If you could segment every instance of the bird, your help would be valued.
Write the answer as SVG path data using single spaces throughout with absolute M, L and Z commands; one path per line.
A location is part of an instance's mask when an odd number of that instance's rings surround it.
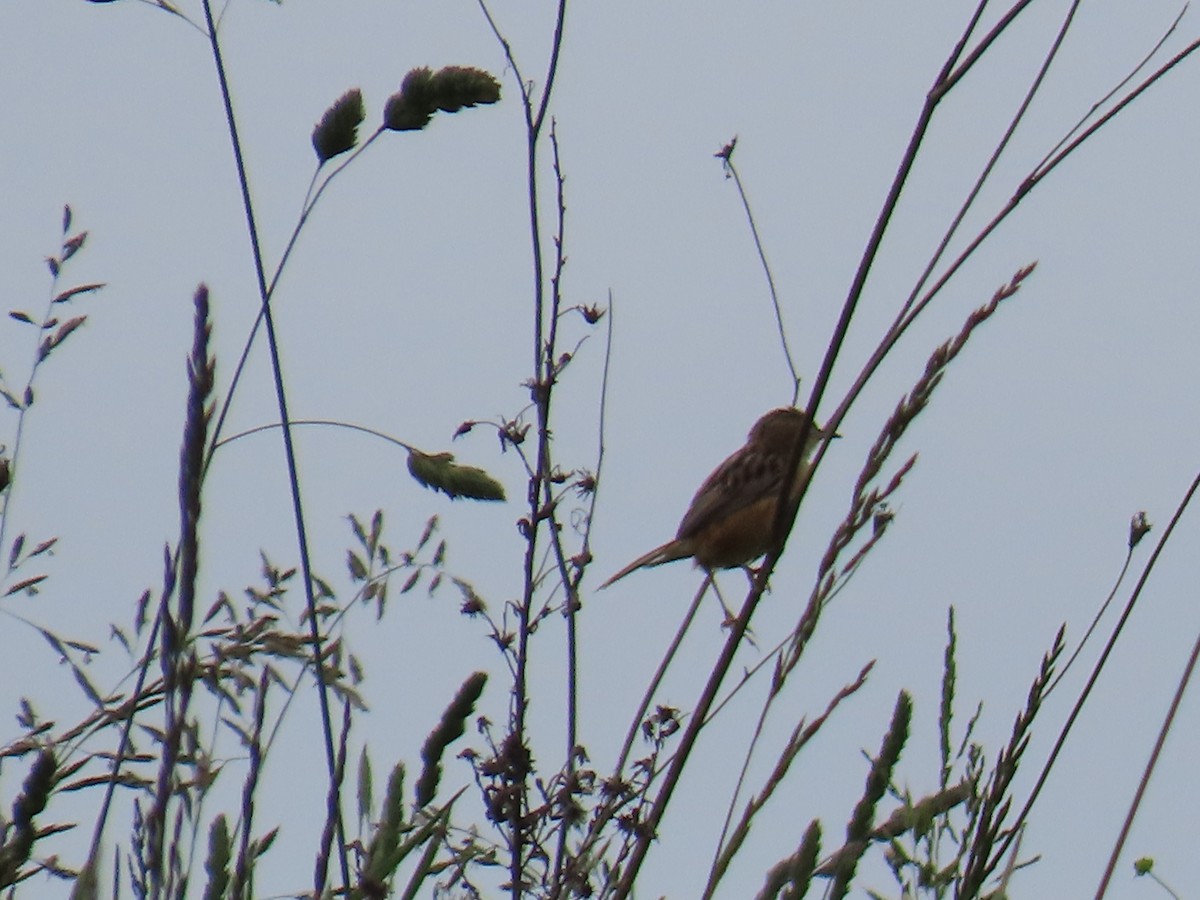
M 794 455 L 806 414 L 796 407 L 781 407 L 765 413 L 750 429 L 745 445 L 722 462 L 700 486 L 680 523 L 675 538 L 635 559 L 601 585 L 603 589 L 638 569 L 647 568 L 690 557 L 704 570 L 741 567 L 766 554 L 772 548 L 778 504 L 788 465 Z M 793 501 L 803 482 L 803 471 L 812 452 L 830 433 L 812 421 L 791 487 Z

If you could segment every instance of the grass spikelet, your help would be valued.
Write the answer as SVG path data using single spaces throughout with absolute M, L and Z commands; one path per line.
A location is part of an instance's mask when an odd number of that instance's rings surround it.
M 856 806 L 846 831 L 846 840 L 828 895 L 836 900 L 845 896 L 853 879 L 858 862 L 870 841 L 876 806 L 885 793 L 908 736 L 912 710 L 911 697 L 902 690 L 898 696 L 892 720 L 878 755 L 872 763 L 862 797 Z
M 464 733 L 467 720 L 472 714 L 487 681 L 487 675 L 483 672 L 475 672 L 463 683 L 455 697 L 445 711 L 439 723 L 427 738 L 421 752 L 424 767 L 415 789 L 417 809 L 430 803 L 435 795 L 441 776 L 441 758 L 446 748 Z
M 409 472 L 422 485 L 433 490 L 443 492 L 452 499 L 464 498 L 483 501 L 502 501 L 506 500 L 503 486 L 482 469 L 454 463 L 454 456 L 449 453 L 426 454 L 412 448 L 409 454 L 408 464 Z
M 356 88 L 346 92 L 326 110 L 320 121 L 314 128 L 312 135 L 312 143 L 320 163 L 325 163 L 330 159 L 354 148 L 357 143 L 357 129 L 365 117 L 363 101 L 361 91 Z

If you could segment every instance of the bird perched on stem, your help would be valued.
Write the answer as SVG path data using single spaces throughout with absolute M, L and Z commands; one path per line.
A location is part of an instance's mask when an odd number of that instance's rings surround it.
M 601 585 L 602 589 L 636 570 L 690 557 L 707 570 L 740 567 L 767 553 L 773 545 L 775 524 L 780 497 L 804 422 L 805 413 L 791 406 L 766 412 L 751 428 L 745 445 L 720 464 L 699 488 L 680 524 L 674 539 L 634 560 Z M 813 422 L 808 432 L 795 476 L 791 480 L 791 494 L 794 501 L 804 480 L 808 457 L 828 433 Z

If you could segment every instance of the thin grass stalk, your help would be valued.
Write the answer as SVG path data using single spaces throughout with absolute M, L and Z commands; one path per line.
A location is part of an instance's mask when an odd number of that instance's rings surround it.
M 369 138 L 351 152 L 323 179 L 315 191 L 310 187 L 293 230 L 287 241 L 267 287 L 266 294 L 269 299 L 273 298 L 277 286 L 288 261 L 308 220 L 321 197 L 332 181 L 387 129 L 381 125 Z M 226 418 L 229 412 L 243 372 L 264 317 L 261 306 L 254 322 L 245 340 L 214 425 L 209 446 L 204 459 L 204 473 L 208 470 L 216 450 L 229 441 L 220 439 Z M 313 185 L 319 175 L 320 169 L 313 176 Z
M 56 305 L 75 296 L 91 293 L 105 287 L 104 282 L 77 285 L 65 292 L 60 292 L 58 286 L 66 264 L 84 247 L 89 232 L 85 230 L 71 234 L 73 215 L 70 205 L 65 203 L 62 214 L 59 253 L 46 259 L 51 276 L 49 295 L 41 321 L 37 323 L 23 313 L 13 311 L 13 317 L 36 327 L 37 339 L 28 377 L 19 399 L 4 387 L 6 404 L 18 411 L 13 449 L 0 457 L 0 481 L 4 489 L 0 505 L 0 548 L 6 545 L 11 502 L 17 482 L 16 476 L 28 413 L 35 400 L 34 388 L 38 371 L 54 349 L 73 331 L 85 323 L 87 315 L 77 316 L 61 324 L 57 319 Z M 5 580 L 14 572 L 23 540 L 22 534 L 9 550 L 8 565 L 4 575 Z M 42 550 L 50 549 L 52 542 L 43 545 Z M 0 384 L 5 380 L 0 374 Z
M 266 703 L 270 680 L 269 670 L 264 667 L 259 679 L 255 695 L 254 722 L 247 748 L 249 764 L 243 786 L 239 825 L 240 829 L 239 852 L 235 867 L 233 884 L 230 896 L 235 900 L 253 895 L 252 886 L 253 867 L 255 855 L 252 851 L 251 842 L 256 808 L 255 800 L 265 755 L 261 738 L 264 730 Z
M 633 716 L 614 769 L 614 775 L 620 777 L 624 770 L 636 738 L 649 707 L 693 620 L 708 589 L 713 583 L 713 574 L 709 572 L 702 581 L 691 603 L 649 683 Z
M 137 668 L 137 674 L 131 698 L 123 707 L 127 709 L 121 729 L 117 749 L 109 765 L 109 774 L 98 814 L 93 826 L 86 867 L 94 867 L 98 865 L 103 835 L 117 786 L 120 782 L 120 771 L 131 746 L 131 734 L 139 704 L 147 696 L 145 684 L 153 657 L 162 620 L 161 615 L 154 617 L 147 643 L 147 649 Z M 174 571 L 168 558 L 167 572 Z M 100 714 L 96 713 L 92 716 L 98 720 Z M 114 718 L 120 718 L 114 709 Z
M 348 741 L 351 724 L 351 702 L 344 700 L 339 738 L 335 778 L 327 793 L 326 802 L 327 808 L 325 821 L 320 838 L 318 855 L 314 867 L 314 886 L 321 884 L 328 867 L 331 848 L 336 832 L 336 826 L 340 816 L 340 797 L 345 775 Z M 320 891 L 315 889 L 314 896 L 320 897 Z
M 167 863 L 168 883 L 163 895 L 184 900 L 187 896 L 188 877 L 184 871 L 181 850 L 185 843 L 183 834 L 185 823 L 191 820 L 191 811 L 181 803 L 176 806 L 174 816 L 174 825 L 168 846 Z
M 576 573 L 570 587 L 572 600 L 578 602 L 579 587 L 591 560 L 590 541 L 592 525 L 602 477 L 606 447 L 605 442 L 607 407 L 607 395 L 612 354 L 614 329 L 613 296 L 610 289 L 608 297 L 607 324 L 601 384 L 595 475 Z M 564 873 L 567 865 L 566 830 L 560 834 L 558 852 L 551 884 L 551 899 L 556 900 L 560 897 L 564 888 Z M 570 677 L 573 683 L 577 676 L 576 644 L 574 639 L 569 637 L 569 655 Z M 594 837 L 590 827 L 575 857 L 589 853 Z M 568 753 L 574 750 L 573 738 L 568 738 Z M 574 628 L 574 609 L 569 618 L 569 628 Z M 577 708 L 568 712 L 574 721 L 577 717 Z M 623 767 L 625 755 L 615 770 L 619 773 Z M 577 688 L 572 688 L 572 696 L 576 693 Z M 632 745 L 632 738 L 628 738 L 628 745 Z
M 523 592 L 516 611 L 519 618 L 518 641 L 513 669 L 512 708 L 510 714 L 511 744 L 507 752 L 511 755 L 522 747 L 526 709 L 526 675 L 529 621 L 532 609 L 535 580 L 536 541 L 540 523 L 540 483 L 545 467 L 546 441 L 548 428 L 546 407 L 539 397 L 539 386 L 543 384 L 542 360 L 543 298 L 543 270 L 536 176 L 537 144 L 530 89 L 522 76 L 510 44 L 500 31 L 484 0 L 478 0 L 479 7 L 502 48 L 518 82 L 526 125 L 526 176 L 532 253 L 534 298 L 533 387 L 538 423 L 537 463 L 530 468 L 528 498 L 530 512 L 526 536 L 526 549 L 523 561 Z M 508 835 L 510 892 L 514 900 L 519 900 L 523 882 L 523 813 L 527 803 L 527 776 L 521 773 L 518 802 L 511 803 Z
M 739 172 L 732 159 L 736 138 L 722 151 L 716 155 L 722 159 L 724 168 L 732 176 L 745 212 L 758 257 L 766 279 L 774 313 L 779 337 L 793 386 L 792 402 L 793 406 L 798 400 L 801 380 L 787 338 L 780 301 L 774 278 L 748 197 L 747 193 Z
M 897 327 L 915 302 L 923 286 L 928 280 L 1004 152 L 1037 94 L 1064 40 L 1080 4 L 1081 0 L 1075 0 L 1064 16 L 1061 26 L 1037 73 L 980 173 L 944 234 L 897 316 L 893 328 Z
M 1046 692 L 1048 698 L 1069 671 L 1085 647 L 1098 626 L 1103 616 L 1116 596 L 1132 563 L 1133 549 L 1132 543 L 1127 549 L 1122 567 L 1112 587 L 1071 655 L 1049 686 Z
M 1068 29 L 1080 4 L 1076 1 L 1068 11 L 1058 34 L 1035 79 L 997 146 L 948 229 L 928 264 L 916 283 L 898 318 L 897 324 L 913 304 L 993 169 L 1031 103 L 1065 38 Z M 1114 96 L 1148 64 L 1175 30 L 1183 16 L 1182 11 L 1151 50 L 1122 81 L 1093 106 L 1089 111 L 1047 155 L 1036 167 L 1035 171 L 1045 165 L 1072 137 L 1100 107 Z
M 514 753 L 523 760 L 528 691 L 527 678 L 530 624 L 537 581 L 535 574 L 538 536 L 543 518 L 543 493 L 549 491 L 550 463 L 550 417 L 554 375 L 554 341 L 543 337 L 548 320 L 553 331 L 557 321 L 557 290 L 551 298 L 551 313 L 547 321 L 541 224 L 537 183 L 539 141 L 552 94 L 561 48 L 567 0 L 559 0 L 546 77 L 535 112 L 531 90 L 522 79 L 509 43 L 503 36 L 484 1 L 479 0 L 479 6 L 501 46 L 519 82 L 526 125 L 526 181 L 533 275 L 534 303 L 533 378 L 531 387 L 537 419 L 537 452 L 528 494 L 529 510 L 523 568 L 523 589 L 518 610 L 519 622 L 509 741 L 510 760 Z M 511 851 L 509 863 L 510 893 L 514 900 L 519 900 L 522 890 L 526 834 L 523 821 L 528 802 L 528 770 L 522 763 L 519 772 L 518 796 L 510 805 L 509 823 Z
M 544 123 L 552 93 L 556 76 L 563 38 L 567 5 L 566 0 L 559 0 L 556 11 L 556 19 L 554 31 L 552 38 L 550 56 L 538 110 L 531 123 L 532 127 L 532 135 L 535 140 L 539 136 Z
M 373 428 L 356 423 L 325 419 L 294 419 L 290 421 L 291 428 L 313 426 L 332 427 L 361 432 L 383 440 L 411 452 L 418 449 L 412 445 L 393 436 Z M 249 428 L 219 440 L 215 445 L 218 449 L 236 441 L 253 435 L 283 428 L 280 423 L 268 423 Z
M 968 246 L 926 294 L 918 308 L 924 305 L 947 283 L 949 279 L 974 251 L 1017 206 L 1020 202 L 1074 151 L 1107 124 L 1143 93 L 1200 47 L 1200 39 L 1197 39 L 1148 77 L 1110 110 L 1085 129 L 1058 152 L 1032 170 L 1003 208 Z
M 998 38 L 1006 31 L 1033 0 L 1018 0 L 997 22 L 965 58 L 944 70 L 938 81 L 938 91 L 943 94 L 949 92 L 979 61 Z M 969 26 L 964 33 L 955 51 L 954 58 L 961 56 L 971 35 L 981 19 L 989 0 L 981 0 Z
M 561 529 L 555 514 L 551 522 L 553 544 L 561 583 L 566 594 L 564 614 L 566 619 L 567 663 L 565 775 L 562 790 L 570 791 L 577 765 L 578 729 L 578 651 L 577 616 L 580 606 L 578 590 L 579 577 L 571 578 L 561 540 Z M 561 308 L 561 281 L 566 259 L 564 254 L 566 214 L 563 175 L 555 121 L 552 117 L 549 131 L 556 188 L 556 220 L 554 273 L 552 277 L 553 309 L 553 322 L 549 347 L 553 347 L 556 341 L 558 312 Z M 560 820 L 550 884 L 555 885 L 560 880 L 565 859 L 568 833 L 572 823 L 565 813 Z M 553 504 L 549 481 L 546 486 L 546 504 Z M 556 365 L 551 357 L 547 365 Z M 571 802 L 568 795 L 563 801 Z
M 11 499 L 17 487 L 17 477 L 27 414 L 30 408 L 28 401 L 33 395 L 33 387 L 39 367 L 44 360 L 40 353 L 40 339 L 34 350 L 34 360 L 31 365 L 30 374 L 22 393 L 23 400 L 18 411 L 13 446 L 8 462 L 8 481 L 7 490 L 3 498 L 3 508 L 0 512 L 0 549 L 5 544 L 10 516 Z M 58 294 L 57 287 L 61 273 L 61 265 L 53 274 L 50 286 L 50 298 L 38 330 L 39 339 L 46 329 L 46 323 L 51 319 L 54 306 L 53 298 Z M 69 227 L 64 229 L 62 236 L 65 240 Z
M 538 433 L 536 459 L 528 493 L 529 513 L 523 569 L 523 591 L 518 611 L 519 621 L 510 729 L 513 752 L 523 746 L 527 705 L 527 673 L 529 626 L 535 591 L 535 565 L 540 518 L 542 480 L 549 471 L 549 388 L 542 362 L 544 315 L 543 267 L 537 185 L 537 130 L 534 124 L 531 99 L 522 84 L 522 99 L 526 122 L 526 180 L 533 273 L 534 302 L 533 387 Z M 523 888 L 523 867 L 525 836 L 523 819 L 527 804 L 528 774 L 523 767 L 519 774 L 518 797 L 510 803 L 509 834 L 510 851 L 509 868 L 510 892 L 513 900 L 520 900 Z
M 765 588 L 764 580 L 755 579 L 739 614 L 731 625 L 729 634 L 682 735 L 675 754 L 663 775 L 656 797 L 648 806 L 648 813 L 617 884 L 614 895 L 617 900 L 625 900 L 629 897 L 650 845 L 657 833 L 659 823 L 676 786 L 710 708 L 745 634 L 751 616 Z
M 1013 831 L 1025 823 L 1046 782 L 1070 731 L 1089 697 L 1147 582 L 1176 527 L 1200 488 L 1200 472 L 1192 481 L 1159 539 L 1131 593 L 1130 597 L 1087 681 L 1061 730 L 1033 787 L 1013 826 Z M 1007 850 L 1013 839 L 1011 832 L 1001 842 L 993 858 L 997 861 Z
M 211 0 L 203 0 L 205 20 L 225 114 L 247 225 L 260 302 L 266 328 L 272 373 L 283 436 L 286 464 L 296 528 L 301 570 L 311 636 L 313 672 L 317 687 L 329 782 L 336 783 L 336 758 L 328 688 L 322 665 L 324 640 L 321 634 L 313 583 L 313 575 L 296 462 L 280 359 L 280 351 L 271 310 L 263 258 L 245 164 L 222 53 L 212 12 Z M 337 830 L 342 889 L 348 890 L 351 883 L 344 828 L 339 805 Z
M 888 331 L 855 380 L 838 409 L 829 418 L 829 426 L 835 428 L 892 348 L 917 317 L 984 242 L 1019 205 L 1021 201 L 1073 152 L 1146 90 L 1200 47 L 1200 39 L 1197 39 L 1143 81 L 1140 85 L 1047 162 L 1041 163 L 1029 174 L 1002 208 L 969 243 L 913 307 L 899 326 Z
M 1157 764 L 1167 737 L 1170 731 L 1187 687 L 1190 683 L 1200 656 L 1200 635 L 1194 644 L 1159 732 L 1125 819 L 1120 830 L 1096 894 L 1096 900 L 1103 900 L 1120 856 L 1131 830 L 1133 822 L 1140 807 L 1151 776 Z
M 870 235 L 806 406 L 809 415 L 813 417 L 822 398 L 878 250 L 928 131 L 938 105 L 991 44 L 1028 4 L 1031 0 L 1022 0 L 1009 12 L 959 68 L 955 69 L 989 1 L 981 0 L 945 62 L 927 95 L 883 205 Z M 868 362 L 839 406 L 826 423 L 830 430 L 835 430 L 873 373 L 900 336 L 890 337 L 892 329 Z M 777 531 L 783 535 L 789 531 L 799 505 L 790 509 L 781 504 L 777 520 Z M 764 564 L 764 574 L 769 574 L 777 561 L 770 553 Z M 822 446 L 817 449 L 812 465 L 815 470 L 826 449 Z M 800 439 L 807 440 L 808 422 Z M 803 450 L 804 443 L 799 443 L 797 453 Z
M 1177 29 L 1187 11 L 1190 4 L 1185 2 L 1173 22 L 1164 32 L 1152 48 L 1132 70 L 1106 94 L 1092 105 L 1090 109 L 1062 139 L 1045 156 L 1035 169 L 1040 168 L 1071 140 L 1097 111 L 1114 97 L 1132 81 L 1142 69 L 1146 67 L 1160 51 L 1170 37 Z
M 645 719 L 649 707 L 695 616 L 712 580 L 710 572 L 704 579 L 648 685 L 632 718 L 613 770 L 612 782 L 619 784 L 624 784 L 624 771 L 634 743 Z M 576 858 L 586 857 L 598 844 L 606 826 L 625 805 L 625 798 L 615 794 L 594 816 L 585 835 L 574 853 Z M 564 884 L 556 883 L 551 898 L 561 897 Z
M 230 896 L 234 900 L 241 900 L 248 896 L 253 896 L 252 880 L 255 855 L 252 851 L 251 842 L 255 812 L 255 797 L 260 779 L 264 757 L 262 738 L 265 721 L 266 700 L 270 683 L 270 671 L 265 666 L 259 679 L 255 696 L 254 722 L 247 748 L 249 763 L 243 786 L 239 825 L 240 829 L 239 851 L 235 866 Z

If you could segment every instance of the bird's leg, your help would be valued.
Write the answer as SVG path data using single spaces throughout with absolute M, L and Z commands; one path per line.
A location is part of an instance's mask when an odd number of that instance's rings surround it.
M 729 627 L 732 622 L 736 617 L 725 600 L 715 578 L 715 573 L 710 571 L 710 576 L 713 590 L 723 610 L 723 617 L 722 628 Z
M 738 617 L 726 602 L 714 577 L 712 580 L 713 589 L 723 610 L 723 619 L 721 626 L 723 630 L 730 630 Z M 745 638 L 751 646 L 757 647 L 752 628 L 747 627 L 745 634 Z

